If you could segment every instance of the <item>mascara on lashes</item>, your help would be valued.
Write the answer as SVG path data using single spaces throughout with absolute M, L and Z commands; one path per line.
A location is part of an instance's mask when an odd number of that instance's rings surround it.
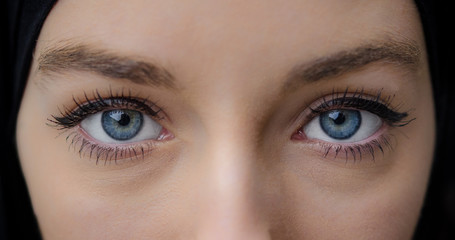
M 132 96 L 130 92 L 127 96 L 123 92 L 115 94 L 110 90 L 110 96 L 104 99 L 98 91 L 93 92 L 93 100 L 90 99 L 84 91 L 85 103 L 73 96 L 72 100 L 75 104 L 76 108 L 71 110 L 66 107 L 60 111 L 60 116 L 51 115 L 48 125 L 64 132 L 78 125 L 88 116 L 105 110 L 123 108 L 140 111 L 150 116 L 156 120 L 161 120 L 160 113 L 163 110 L 154 103 L 148 100 L 148 98 L 143 99 Z M 94 155 L 96 158 L 96 164 L 98 164 L 99 160 L 104 159 L 104 164 L 112 160 L 117 163 L 118 158 L 125 158 L 136 159 L 141 155 L 143 159 L 146 153 L 151 152 L 154 148 L 154 143 L 147 142 L 122 146 L 114 146 L 100 145 L 89 140 L 76 131 L 71 131 L 66 138 L 66 142 L 70 142 L 69 148 L 73 147 L 76 152 L 76 145 L 79 146 L 77 151 L 81 157 L 88 150 L 87 154 L 91 159 Z
M 335 89 L 332 93 L 331 96 L 322 98 L 322 103 L 314 108 L 310 108 L 311 112 L 307 118 L 310 120 L 328 111 L 338 109 L 352 109 L 368 111 L 378 116 L 390 126 L 395 127 L 403 127 L 415 120 L 416 118 L 405 120 L 409 115 L 408 112 L 400 112 L 395 108 L 393 108 L 391 102 L 394 96 L 388 96 L 385 101 L 380 101 L 382 88 L 376 95 L 376 97 L 364 94 L 364 90 L 356 91 L 348 96 L 348 87 L 343 93 L 335 92 Z M 392 150 L 393 148 L 390 139 L 393 135 L 387 133 L 383 133 L 375 139 L 365 143 L 360 144 L 358 143 L 344 144 L 324 142 L 320 142 L 323 152 L 322 156 L 326 158 L 332 150 L 335 154 L 334 159 L 341 153 L 339 152 L 344 152 L 346 163 L 348 160 L 348 156 L 351 155 L 355 162 L 363 157 L 364 153 L 370 154 L 373 161 L 375 161 L 375 150 L 379 150 L 383 155 L 385 148 Z M 304 135 L 303 130 L 303 125 L 297 130 L 296 134 L 300 135 Z
M 388 96 L 384 102 L 380 100 L 382 92 L 378 91 L 376 97 L 374 97 L 364 94 L 363 88 L 361 91 L 355 91 L 352 96 L 347 96 L 347 88 L 341 97 L 338 93 L 332 93 L 333 99 L 328 100 L 324 97 L 321 104 L 315 108 L 311 108 L 311 114 L 310 119 L 325 112 L 330 110 L 337 109 L 341 109 L 345 108 L 352 109 L 363 110 L 368 111 L 378 116 L 391 126 L 396 127 L 401 127 L 406 125 L 415 120 L 415 118 L 404 120 L 409 116 L 409 112 L 399 112 L 398 110 L 391 107 L 391 102 L 394 96 Z
M 109 98 L 103 98 L 100 93 L 97 91 L 93 93 L 94 100 L 90 100 L 86 93 L 84 92 L 85 103 L 73 96 L 72 100 L 76 104 L 76 109 L 71 110 L 64 106 L 64 111 L 60 110 L 60 116 L 53 115 L 47 120 L 51 123 L 48 125 L 55 127 L 59 130 L 63 130 L 72 128 L 76 126 L 90 114 L 94 114 L 101 111 L 110 109 L 125 108 L 144 112 L 146 114 L 158 120 L 162 118 L 158 116 L 162 109 L 157 107 L 155 103 L 151 102 L 147 99 L 141 99 L 134 97 L 130 94 L 125 96 L 123 93 L 115 94 L 111 92 Z M 158 108 L 158 110 L 154 110 L 153 108 Z

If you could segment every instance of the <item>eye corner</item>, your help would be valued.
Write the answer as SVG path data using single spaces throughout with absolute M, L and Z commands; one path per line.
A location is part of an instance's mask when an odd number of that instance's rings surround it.
M 303 130 L 303 127 L 300 127 L 298 130 L 294 131 L 292 135 L 291 136 L 291 140 L 297 141 L 301 141 L 307 139 L 307 138 Z
M 163 143 L 173 140 L 176 136 L 164 126 L 169 119 L 164 111 L 157 105 L 149 99 L 122 93 L 106 92 L 103 97 L 99 91 L 94 91 L 92 96 L 83 92 L 82 98 L 72 97 L 74 107 L 69 108 L 64 105 L 63 108 L 59 108 L 56 114 L 52 114 L 47 118 L 46 125 L 59 131 L 58 136 L 66 135 L 66 141 L 69 145 L 68 150 L 72 150 L 82 158 L 87 158 L 92 160 L 109 162 L 112 161 L 142 158 L 150 152 L 161 149 Z M 115 135 L 106 133 L 106 122 L 109 128 L 107 130 Z

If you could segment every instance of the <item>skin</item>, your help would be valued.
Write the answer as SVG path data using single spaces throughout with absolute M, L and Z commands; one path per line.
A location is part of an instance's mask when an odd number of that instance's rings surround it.
M 337 0 L 275 1 L 118 1 L 60 0 L 55 6 L 46 20 L 39 37 L 17 124 L 17 144 L 22 167 L 43 237 L 48 240 L 57 239 L 411 239 L 424 199 L 433 154 L 435 134 L 434 110 L 422 31 L 417 10 L 411 0 L 341 1 Z M 79 154 L 65 139 L 67 134 L 47 125 L 52 115 L 58 115 L 63 106 L 72 109 L 76 107 L 71 96 L 84 100 L 84 92 L 90 93 L 97 89 L 104 95 L 111 89 L 115 92 L 128 91 L 140 98 L 148 97 L 162 108 L 166 118 L 158 122 L 175 136 L 156 143 L 154 150 L 136 159 L 120 159 L 117 163 L 90 158 L 87 154 Z M 297 130 L 308 122 L 301 115 L 307 114 L 310 106 L 334 90 L 343 92 L 347 87 L 350 93 L 362 88 L 372 95 L 382 89 L 384 98 L 395 95 L 389 106 L 402 111 L 409 111 L 408 119 L 417 118 L 405 127 L 387 127 L 381 134 L 389 136 L 391 148 L 384 147 L 384 153 L 375 148 L 375 161 L 366 153 L 355 161 L 352 156 L 325 156 L 319 140 L 292 139 Z M 127 80 L 104 77 L 89 71 L 72 69 L 46 74 L 39 67 L 39 58 L 49 48 L 75 42 L 84 44 L 157 63 L 167 69 L 175 78 L 175 88 L 140 85 Z M 385 61 L 371 63 L 357 69 L 316 81 L 301 82 L 283 91 L 287 72 L 296 64 L 308 62 L 373 41 L 386 41 L 391 38 L 413 42 L 421 51 L 416 66 L 410 67 Z

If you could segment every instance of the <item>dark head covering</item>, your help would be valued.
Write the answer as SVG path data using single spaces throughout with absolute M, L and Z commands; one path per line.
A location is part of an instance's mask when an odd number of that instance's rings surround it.
M 40 239 L 39 230 L 32 209 L 23 177 L 20 168 L 14 142 L 14 131 L 19 107 L 31 63 L 33 50 L 43 23 L 56 0 L 8 0 L 0 2 L 1 32 L 2 43 L 0 45 L 0 135 L 3 140 L 0 150 L 0 239 Z
M 454 41 L 450 26 L 454 22 L 449 19 L 449 14 L 453 14 L 446 4 L 442 4 L 441 1 L 423 0 L 416 0 L 422 20 L 427 48 L 428 57 L 432 80 L 432 85 L 436 111 L 437 135 L 433 166 L 425 203 L 422 210 L 421 218 L 417 227 L 416 232 L 415 239 L 455 239 L 455 158 L 453 157 L 455 148 L 453 146 L 455 134 L 455 87 L 452 72 L 450 77 L 449 64 L 454 55 L 453 46 Z
M 56 0 L 7 0 L 0 3 L 1 26 L 3 42 L 0 46 L 0 104 L 0 136 L 6 141 L 2 144 L 0 166 L 0 239 L 39 239 L 39 230 L 31 206 L 23 177 L 20 168 L 14 143 L 14 131 L 19 107 L 31 63 L 33 50 L 43 23 Z M 448 36 L 444 28 L 447 24 L 449 9 L 445 6 L 437 6 L 437 1 L 425 0 L 415 0 L 419 10 L 424 30 L 427 47 L 436 107 L 437 127 L 437 144 L 432 174 L 426 200 L 416 233 L 416 239 L 455 239 L 455 183 L 454 164 L 449 158 L 450 142 L 455 133 L 454 128 L 449 124 L 454 122 L 454 110 L 448 106 L 455 106 L 454 98 L 448 94 L 453 93 L 450 88 L 448 74 L 448 61 L 450 54 L 447 50 L 449 41 L 443 42 Z

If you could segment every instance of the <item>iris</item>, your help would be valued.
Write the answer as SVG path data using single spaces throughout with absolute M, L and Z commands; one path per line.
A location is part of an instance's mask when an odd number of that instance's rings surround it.
M 111 137 L 116 140 L 121 140 L 125 141 L 130 139 L 137 135 L 141 128 L 143 124 L 143 117 L 141 113 L 137 111 L 129 110 L 111 110 L 103 112 L 101 120 L 104 131 Z
M 332 138 L 336 139 L 341 140 L 347 139 L 351 137 L 357 132 L 360 127 L 361 121 L 361 115 L 359 111 L 355 110 L 331 110 L 320 115 L 320 125 L 323 130 L 326 134 Z

